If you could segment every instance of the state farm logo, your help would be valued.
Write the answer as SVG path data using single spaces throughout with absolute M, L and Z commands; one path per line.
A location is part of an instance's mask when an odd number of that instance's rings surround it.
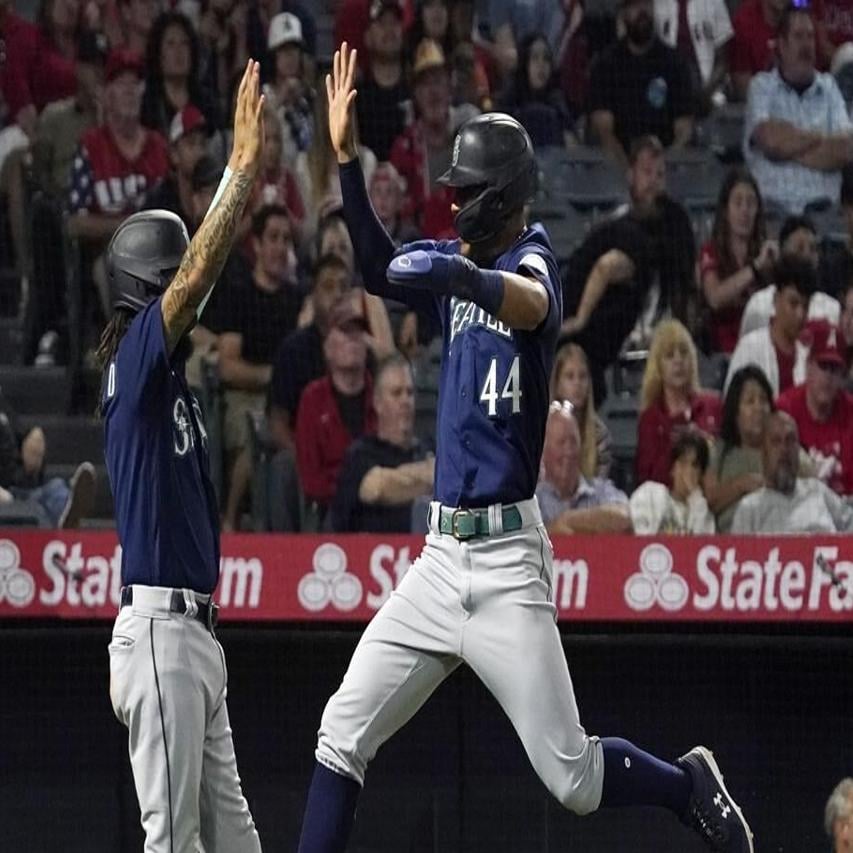
M 30 604 L 34 597 L 36 589 L 35 581 L 31 573 L 20 567 L 20 552 L 17 546 L 9 540 L 0 540 L 0 603 L 6 601 L 11 605 L 18 608 L 23 608 Z
M 362 601 L 363 589 L 360 579 L 347 571 L 347 554 L 341 547 L 332 543 L 324 543 L 317 548 L 313 556 L 313 572 L 302 577 L 299 583 L 297 592 L 300 603 L 307 610 L 314 612 L 322 610 L 331 602 L 336 609 L 345 612 L 355 609 Z
M 673 558 L 668 548 L 658 543 L 654 543 L 645 547 L 639 557 L 639 572 L 633 574 L 627 579 L 624 589 L 625 600 L 629 607 L 637 611 L 648 611 L 656 602 L 663 610 L 674 611 L 682 609 L 689 599 L 689 588 L 685 579 L 673 571 Z

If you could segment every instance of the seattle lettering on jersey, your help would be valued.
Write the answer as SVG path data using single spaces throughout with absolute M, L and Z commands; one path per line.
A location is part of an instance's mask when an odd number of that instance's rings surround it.
M 489 330 L 508 339 L 512 339 L 512 329 L 501 321 L 495 318 L 473 302 L 452 297 L 450 307 L 451 322 L 450 343 L 452 343 L 456 336 L 471 325 L 483 325 Z

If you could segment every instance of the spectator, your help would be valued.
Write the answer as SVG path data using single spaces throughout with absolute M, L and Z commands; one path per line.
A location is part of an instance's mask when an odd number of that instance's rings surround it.
M 417 49 L 413 69 L 413 96 L 415 119 L 394 141 L 389 158 L 406 182 L 407 194 L 404 214 L 415 221 L 423 235 L 436 239 L 455 236 L 451 207 L 453 192 L 451 188 L 441 185 L 438 180 L 450 166 L 453 142 L 457 129 L 468 119 L 480 112 L 469 103 L 455 108 L 451 104 L 449 70 L 440 46 L 432 40 L 424 40 Z
M 453 69 L 453 83 L 454 103 L 471 103 L 485 111 L 490 110 L 492 104 L 491 93 L 499 83 L 497 64 L 494 60 L 494 46 L 480 37 L 479 25 L 476 19 L 474 0 L 452 0 L 449 6 L 449 26 L 453 52 L 444 54 L 450 56 Z
M 777 46 L 779 62 L 773 70 L 757 74 L 749 84 L 744 131 L 744 157 L 760 188 L 765 202 L 773 202 L 792 213 L 800 213 L 808 204 L 816 202 L 838 204 L 841 181 L 841 169 L 850 160 L 853 149 L 853 129 L 843 99 L 833 76 L 815 71 L 814 27 L 807 7 L 789 6 L 781 17 Z
M 179 12 L 165 12 L 157 18 L 151 31 L 146 52 L 146 83 L 142 103 L 142 124 L 168 137 L 175 116 L 189 104 L 193 104 L 203 114 L 208 132 L 218 129 L 221 123 L 216 105 L 211 95 L 201 84 L 199 76 L 199 49 L 197 36 L 189 19 Z
M 91 513 L 95 496 L 95 470 L 90 462 L 80 463 L 69 481 L 57 477 L 46 479 L 46 437 L 41 426 L 32 427 L 25 433 L 18 429 L 16 414 L 0 394 L 0 507 L 6 507 L 5 515 L 8 511 L 37 519 L 40 526 L 70 529 L 78 527 L 81 519 Z M 0 510 L 0 518 L 5 511 Z
M 842 307 L 840 329 L 848 358 L 853 354 L 853 278 L 847 280 L 847 283 L 841 292 L 841 303 Z M 850 378 L 853 378 L 853 371 L 848 377 L 848 388 Z
M 817 275 L 819 268 L 819 254 L 817 233 L 813 222 L 808 216 L 790 216 L 783 223 L 779 234 L 780 252 L 782 256 L 798 258 L 808 263 Z M 740 337 L 742 338 L 753 330 L 767 327 L 773 315 L 776 284 L 770 284 L 752 294 L 743 312 L 740 327 Z M 840 308 L 838 300 L 824 292 L 814 289 L 807 305 L 807 320 L 826 320 L 835 325 L 839 324 Z
M 718 533 L 728 533 L 736 510 L 742 498 L 760 488 L 764 485 L 761 454 L 767 417 L 775 410 L 772 390 L 765 374 L 756 365 L 747 365 L 736 372 L 732 378 L 724 403 L 720 436 L 713 446 L 709 467 L 704 478 L 704 490 L 710 507 L 715 516 Z
M 305 68 L 305 80 L 312 80 L 316 77 L 317 25 L 311 3 L 304 0 L 276 0 L 276 2 L 251 3 L 246 10 L 246 48 L 249 56 L 258 57 L 261 64 L 261 80 L 270 80 L 274 75 L 275 58 L 268 53 L 267 44 L 270 23 L 277 13 L 285 12 L 293 14 L 299 22 L 302 35 L 302 57 Z
M 351 240 L 341 210 L 335 210 L 322 218 L 319 223 L 316 238 L 316 257 L 321 257 L 328 254 L 336 255 L 345 263 L 350 272 L 354 274 L 354 252 Z
M 331 509 L 332 529 L 339 532 L 411 533 L 414 500 L 432 494 L 434 474 L 434 457 L 425 457 L 422 447 L 414 433 L 415 393 L 411 365 L 400 354 L 389 357 L 376 368 L 373 403 L 376 414 L 376 435 L 363 435 L 352 443 L 345 456 Z
M 156 186 L 145 195 L 144 207 L 150 209 L 163 209 L 171 211 L 180 217 L 191 233 L 195 231 L 194 222 L 192 176 L 196 165 L 205 153 L 206 127 L 204 116 L 192 103 L 188 104 L 174 115 L 169 132 L 169 155 L 172 168 L 167 176 Z
M 608 479 L 601 477 L 586 478 L 581 471 L 582 442 L 578 421 L 574 416 L 571 402 L 553 402 L 548 416 L 542 458 L 542 469 L 536 491 L 543 522 L 550 534 L 630 533 L 631 527 L 627 496 L 614 486 Z
M 669 486 L 671 470 L 670 450 L 677 438 L 677 434 L 690 426 L 713 438 L 719 433 L 722 410 L 717 394 L 700 390 L 696 347 L 686 328 L 678 320 L 667 320 L 659 324 L 653 337 L 643 378 L 636 459 L 636 481 L 639 485 L 647 480 L 654 480 Z
M 853 531 L 853 509 L 822 482 L 814 478 L 798 478 L 799 443 L 796 423 L 787 413 L 780 411 L 769 416 L 766 427 L 762 452 L 763 471 L 765 486 L 744 497 L 737 508 L 732 523 L 732 534 L 832 533 Z
M 777 35 L 783 12 L 791 0 L 743 0 L 736 9 L 733 19 L 734 33 L 732 44 L 731 66 L 733 90 L 736 99 L 742 101 L 746 99 L 749 85 L 752 77 L 760 72 L 768 71 L 772 67 Z
M 237 86 L 249 57 L 247 21 L 247 11 L 251 14 L 244 3 L 236 3 L 231 0 L 201 0 L 197 28 L 199 39 L 199 78 L 205 88 L 214 97 L 217 110 L 220 115 L 232 114 L 236 102 Z M 255 58 L 263 56 L 262 69 L 270 63 L 266 53 L 267 29 L 265 25 L 259 44 L 264 48 L 252 54 Z M 269 79 L 269 74 L 262 73 L 262 80 Z
M 352 275 L 348 266 L 337 255 L 325 254 L 317 261 L 313 274 L 313 285 L 310 295 L 313 308 L 311 322 L 292 332 L 284 338 L 275 355 L 270 390 L 270 426 L 274 444 L 280 449 L 291 448 L 293 444 L 293 428 L 300 398 L 305 387 L 311 382 L 322 377 L 326 371 L 322 345 L 329 328 L 329 316 L 332 308 L 350 288 Z
M 695 244 L 689 218 L 683 208 L 665 195 L 665 168 L 662 145 L 655 137 L 642 137 L 633 144 L 628 175 L 630 204 L 627 209 L 592 230 L 570 259 L 563 280 L 564 337 L 571 337 L 583 348 L 589 360 L 596 403 L 605 397 L 604 369 L 615 360 L 629 338 L 640 347 L 646 346 L 653 327 L 660 318 L 671 314 L 683 320 L 688 318 L 688 302 L 695 289 Z
M 833 64 L 833 60 L 841 46 L 853 40 L 853 19 L 850 14 L 850 7 L 842 0 L 816 0 L 810 5 L 815 26 L 818 62 L 821 68 L 829 69 Z
M 323 345 L 327 368 L 327 375 L 310 383 L 303 391 L 297 412 L 295 442 L 299 478 L 310 510 L 322 524 L 337 488 L 338 477 L 345 456 L 352 442 L 362 436 L 376 434 L 376 414 L 372 404 L 373 384 L 367 365 L 366 323 L 363 314 L 358 313 L 351 298 L 345 297 L 333 309 Z
M 268 37 L 268 49 L 274 58 L 274 74 L 270 83 L 265 86 L 265 92 L 280 121 L 282 129 L 282 149 L 283 163 L 291 167 L 295 165 L 297 154 L 309 150 L 314 135 L 313 118 L 313 93 L 310 83 L 305 74 L 304 47 L 301 24 L 297 16 L 288 12 L 281 12 L 271 19 Z
M 362 143 L 373 152 L 379 161 L 389 160 L 392 143 L 403 130 L 405 125 L 404 103 L 408 100 L 410 94 L 405 80 L 403 62 L 403 9 L 400 0 L 370 0 L 369 11 L 369 23 L 365 35 L 365 45 L 368 57 L 368 69 L 363 82 L 359 84 L 356 104 L 359 134 Z
M 342 198 L 337 163 L 331 144 L 328 123 L 328 107 L 325 88 L 320 87 L 314 100 L 314 136 L 311 147 L 297 155 L 294 170 L 305 211 L 302 228 L 303 237 L 308 240 L 315 238 L 319 222 L 328 214 L 341 208 Z M 363 165 L 366 180 L 370 180 L 376 165 L 376 159 L 369 149 L 360 144 L 359 157 Z
M 112 51 L 106 63 L 103 124 L 86 132 L 83 136 L 72 166 L 69 206 L 68 234 L 85 242 L 97 255 L 122 220 L 141 206 L 146 192 L 168 173 L 168 150 L 166 141 L 158 132 L 144 128 L 140 122 L 142 70 L 140 59 L 136 55 L 121 51 Z M 104 316 L 109 318 L 111 310 L 105 275 L 98 266 L 95 276 Z
M 295 328 L 301 300 L 295 281 L 296 267 L 292 223 L 286 208 L 267 205 L 255 214 L 252 225 L 255 261 L 250 278 L 231 282 L 222 312 L 222 332 L 219 339 L 219 374 L 226 389 L 225 400 L 226 406 L 224 426 L 225 449 L 232 463 L 231 480 L 223 523 L 231 529 L 237 529 L 238 515 L 251 475 L 251 459 L 248 449 L 248 416 L 263 412 L 272 375 L 272 363 L 279 345 L 286 334 Z
M 435 40 L 439 44 L 446 56 L 451 56 L 454 46 L 454 41 L 450 23 L 450 7 L 454 0 L 418 0 L 415 8 L 414 19 L 406 34 L 406 55 L 414 56 L 418 46 L 424 38 Z
M 551 0 L 534 0 L 530 2 L 520 3 L 515 0 L 492 0 L 489 4 L 489 24 L 493 36 L 496 58 L 505 77 L 515 71 L 521 61 L 515 48 L 535 33 L 544 33 L 551 50 L 556 50 L 562 31 L 565 17 L 562 3 Z
M 630 500 L 630 513 L 634 532 L 639 535 L 653 535 L 661 533 L 678 534 L 711 534 L 715 532 L 715 524 L 702 489 L 702 483 L 708 464 L 709 453 L 707 438 L 694 430 L 686 430 L 677 438 L 666 457 L 669 465 L 666 479 L 672 483 L 671 487 L 652 480 L 642 483 L 633 493 Z
M 732 353 L 737 343 L 744 308 L 751 294 L 770 278 L 778 253 L 777 243 L 765 239 L 763 210 L 760 193 L 754 179 L 746 170 L 738 168 L 729 172 L 719 193 L 711 239 L 702 247 L 700 258 L 700 280 L 705 300 L 710 310 L 709 330 L 711 347 L 714 352 Z
M 828 799 L 825 809 L 824 824 L 827 836 L 832 840 L 832 853 L 849 853 L 853 844 L 853 778 L 847 777 L 839 782 Z
M 333 37 L 335 45 L 339 45 L 345 40 L 349 47 L 358 51 L 359 68 L 366 69 L 372 64 L 369 56 L 370 40 L 367 34 L 374 15 L 373 0 L 341 0 L 336 5 Z M 403 33 L 413 24 L 415 0 L 398 0 L 397 7 Z
M 693 93 L 700 98 L 704 112 L 708 112 L 712 105 L 711 97 L 725 84 L 728 73 L 728 45 L 734 33 L 728 9 L 724 0 L 654 0 L 655 26 L 658 37 L 669 47 L 677 50 L 690 69 Z
M 151 32 L 160 8 L 160 0 L 117 0 L 115 13 L 108 12 L 110 6 L 106 6 L 103 22 L 104 29 L 111 50 L 123 50 L 141 56 L 145 55 Z
M 647 134 L 654 134 L 666 145 L 682 146 L 689 143 L 693 134 L 693 108 L 691 102 L 689 69 L 678 53 L 663 43 L 654 33 L 653 0 L 621 0 L 625 36 L 601 54 L 593 68 L 589 88 L 589 107 L 591 127 L 599 142 L 618 163 L 628 165 L 628 155 L 633 141 Z
M 608 478 L 612 462 L 612 439 L 609 429 L 596 413 L 587 359 L 583 349 L 576 344 L 570 342 L 562 345 L 557 351 L 551 376 L 550 393 L 552 401 L 571 403 L 581 438 L 580 462 L 582 475 L 590 480 L 596 477 Z
M 780 395 L 777 401 L 779 409 L 790 414 L 797 425 L 800 441 L 813 461 L 817 477 L 840 495 L 853 495 L 853 397 L 843 389 L 848 368 L 841 332 L 836 327 L 825 324 L 814 324 L 811 329 L 812 340 L 807 362 L 805 383 Z
M 388 233 L 398 246 L 416 240 L 419 234 L 412 224 L 402 216 L 401 211 L 404 199 L 405 183 L 391 162 L 386 162 L 378 165 L 369 178 L 365 178 L 368 188 L 371 203 L 377 215 Z
M 547 39 L 542 33 L 532 33 L 521 42 L 518 65 L 515 72 L 513 84 L 505 96 L 502 108 L 516 118 L 526 129 L 535 148 L 569 145 L 572 141 L 572 131 L 573 119 L 560 87 L 558 77 L 555 72 L 552 52 Z
M 761 368 L 769 380 L 774 397 L 787 389 L 804 381 L 807 347 L 798 340 L 805 324 L 807 307 L 814 285 L 814 271 L 811 265 L 795 257 L 783 255 L 775 269 L 774 315 L 766 327 L 756 329 L 740 339 L 730 360 L 725 386 L 726 390 L 736 371 L 749 364 L 754 364 Z

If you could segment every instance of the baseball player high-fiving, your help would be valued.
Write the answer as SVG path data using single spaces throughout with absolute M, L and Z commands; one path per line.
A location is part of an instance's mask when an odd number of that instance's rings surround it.
M 353 135 L 355 53 L 344 44 L 334 58 L 333 74 L 327 79 L 330 131 L 339 162 L 345 215 L 367 290 L 439 319 L 443 329 L 435 487 L 425 547 L 399 586 L 366 629 L 341 684 L 323 712 L 300 844 L 300 853 L 334 853 L 345 849 L 366 767 L 380 746 L 412 717 L 440 683 L 463 662 L 469 665 L 500 703 L 515 728 L 538 775 L 563 806 L 581 815 L 606 806 L 655 805 L 669 808 L 718 851 L 752 852 L 751 834 L 709 751 L 699 746 L 673 764 L 658 760 L 623 739 L 590 737 L 582 727 L 556 622 L 552 583 L 552 551 L 534 494 L 548 413 L 548 382 L 561 316 L 560 280 L 548 237 L 541 227 L 526 225 L 524 209 L 535 193 L 537 170 L 530 139 L 519 123 L 505 114 L 484 114 L 463 125 L 454 142 L 451 168 L 438 180 L 457 189 L 453 210 L 460 241 L 421 241 L 397 251 L 369 204 Z
M 209 472 L 207 437 L 199 407 L 185 380 L 185 362 L 191 348 L 188 336 L 226 260 L 261 159 L 263 140 L 263 99 L 259 92 L 259 64 L 249 61 L 239 89 L 235 118 L 233 151 L 210 210 L 191 243 L 181 219 L 163 210 L 133 214 L 116 230 L 106 254 L 115 312 L 104 332 L 98 352 L 104 369 L 101 404 L 105 425 L 105 456 L 114 495 L 118 533 L 123 547 L 121 605 L 110 644 L 110 696 L 116 716 L 128 728 L 130 759 L 149 853 L 243 853 L 260 853 L 260 842 L 239 780 L 226 703 L 226 669 L 223 651 L 214 634 L 216 607 L 211 597 L 219 576 L 219 515 Z

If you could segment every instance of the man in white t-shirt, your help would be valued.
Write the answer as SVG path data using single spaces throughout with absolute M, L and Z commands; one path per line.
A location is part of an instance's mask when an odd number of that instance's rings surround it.
M 763 467 L 766 486 L 749 494 L 742 499 L 734 515 L 731 533 L 736 534 L 832 533 L 853 531 L 853 508 L 824 484 L 815 478 L 797 478 L 800 447 L 796 422 L 785 412 L 776 412 L 769 417 L 765 430 L 763 449 Z

